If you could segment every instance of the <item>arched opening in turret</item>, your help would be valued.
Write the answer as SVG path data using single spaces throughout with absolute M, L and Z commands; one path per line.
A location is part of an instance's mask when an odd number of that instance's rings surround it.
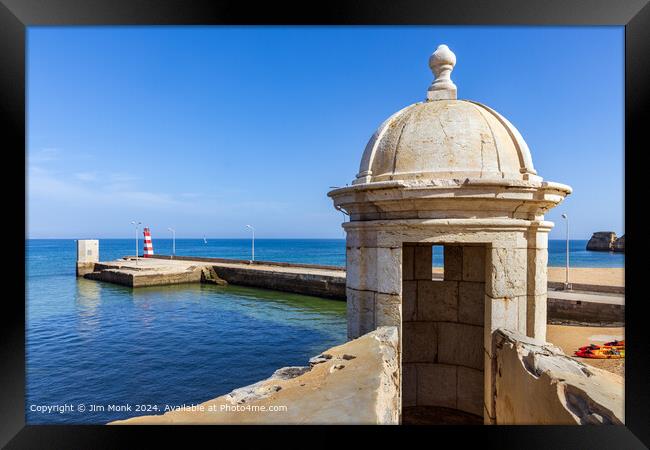
M 486 261 L 486 245 L 444 244 L 444 275 L 442 279 L 432 276 L 432 244 L 404 243 L 402 250 L 402 424 L 484 424 L 484 336 Z

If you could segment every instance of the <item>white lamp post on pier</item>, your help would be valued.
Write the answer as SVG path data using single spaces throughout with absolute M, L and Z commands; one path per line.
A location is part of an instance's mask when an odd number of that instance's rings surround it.
M 172 256 L 171 258 L 172 260 L 175 255 L 175 229 L 171 228 L 168 228 L 168 230 L 172 232 L 172 241 L 173 239 L 172 246 L 173 244 L 172 252 Z
M 141 222 L 132 221 L 131 224 L 135 225 L 135 250 L 136 266 L 138 263 L 138 255 L 139 251 L 138 238 L 138 233 L 139 225 L 141 225 Z
M 252 255 L 251 262 L 254 261 L 255 254 L 254 252 L 255 246 L 254 248 L 255 238 L 255 228 L 250 225 L 246 225 L 246 227 L 252 230 Z
M 571 290 L 570 278 L 569 277 L 570 258 L 569 254 L 570 250 L 569 243 L 569 219 L 567 214 L 562 214 L 562 218 L 566 219 L 566 276 L 564 288 L 566 290 Z

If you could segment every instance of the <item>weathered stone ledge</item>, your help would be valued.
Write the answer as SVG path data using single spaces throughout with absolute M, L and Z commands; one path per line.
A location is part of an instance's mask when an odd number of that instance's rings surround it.
M 398 424 L 400 407 L 399 400 L 399 351 L 398 332 L 396 327 L 381 327 L 376 330 L 339 346 L 334 347 L 311 359 L 308 366 L 279 368 L 270 378 L 236 390 L 196 406 L 199 410 L 174 410 L 161 415 L 143 416 L 111 422 L 111 424 L 341 424 Z M 286 410 L 270 411 L 270 409 L 285 406 Z
M 558 348 L 551 344 L 538 341 L 511 330 L 498 329 L 494 333 L 494 350 L 496 357 L 496 373 L 493 398 L 497 424 L 565 424 L 569 425 L 582 424 L 624 424 L 624 379 L 617 375 L 582 363 L 566 355 Z

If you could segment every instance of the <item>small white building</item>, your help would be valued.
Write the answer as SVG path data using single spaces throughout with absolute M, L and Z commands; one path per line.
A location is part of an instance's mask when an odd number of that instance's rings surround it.
M 547 277 L 547 242 L 552 223 L 544 220 L 544 214 L 571 193 L 570 186 L 545 181 L 535 172 L 529 148 L 517 129 L 496 111 L 478 102 L 457 99 L 457 90 L 450 76 L 457 59 L 447 46 L 441 44 L 428 61 L 435 76 L 425 100 L 398 111 L 381 124 L 368 143 L 362 157 L 359 172 L 351 186 L 328 192 L 336 207 L 348 212 L 350 219 L 346 224 L 348 338 L 355 338 L 386 324 L 400 328 L 401 354 L 401 408 L 445 407 L 482 417 L 485 423 L 494 423 L 493 331 L 498 328 L 514 330 L 545 342 Z M 432 245 L 444 246 L 444 278 L 432 276 Z

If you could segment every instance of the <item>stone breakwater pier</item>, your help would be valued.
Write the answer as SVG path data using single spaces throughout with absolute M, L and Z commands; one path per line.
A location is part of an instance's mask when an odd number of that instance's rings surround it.
M 340 300 L 345 300 L 345 269 L 333 266 L 309 265 L 300 265 L 276 262 L 263 262 L 216 258 L 190 257 L 156 255 L 147 258 L 128 256 L 114 261 L 102 262 L 77 261 L 77 276 L 99 281 L 114 283 L 134 288 L 189 283 L 231 284 L 296 293 Z M 78 241 L 78 248 L 84 246 L 86 241 Z

